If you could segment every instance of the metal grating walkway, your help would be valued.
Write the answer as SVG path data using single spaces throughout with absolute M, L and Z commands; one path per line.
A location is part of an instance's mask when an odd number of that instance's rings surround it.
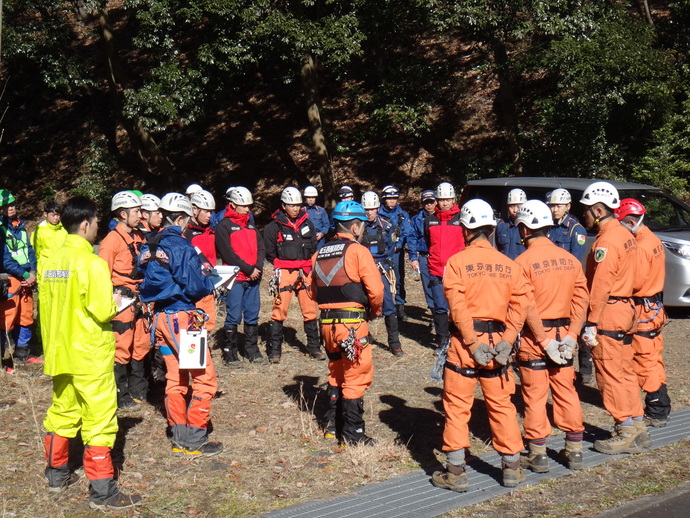
M 493 451 L 468 460 L 468 472 L 470 491 L 464 494 L 432 487 L 429 476 L 423 470 L 382 482 L 371 484 L 355 489 L 351 495 L 325 500 L 312 501 L 262 515 L 268 518 L 363 518 L 391 517 L 431 518 L 457 508 L 477 503 L 499 495 L 508 493 L 516 489 L 502 487 L 499 482 L 501 475 L 499 455 Z M 690 407 L 672 414 L 668 425 L 663 428 L 650 428 L 653 444 L 652 449 L 690 439 Z M 551 436 L 547 444 L 549 451 L 551 471 L 540 475 L 527 470 L 525 481 L 519 487 L 535 484 L 546 479 L 558 478 L 572 472 L 554 460 L 558 450 L 562 448 L 563 435 L 556 437 Z M 591 449 L 593 440 L 607 436 L 607 432 L 600 430 L 596 434 L 586 431 L 584 439 L 584 462 L 586 467 L 595 466 L 621 457 L 601 454 Z

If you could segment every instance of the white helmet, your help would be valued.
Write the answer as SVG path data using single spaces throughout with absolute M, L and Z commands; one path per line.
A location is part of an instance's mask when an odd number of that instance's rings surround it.
M 302 196 L 300 192 L 297 188 L 293 187 L 286 187 L 282 192 L 281 197 L 281 201 L 286 204 L 292 204 L 294 205 L 302 203 Z
M 253 200 L 251 192 L 245 187 L 239 186 L 237 187 L 233 187 L 229 200 L 236 205 L 241 206 L 248 206 L 253 204 Z
M 140 197 L 142 204 L 142 209 L 150 212 L 157 211 L 159 207 L 161 199 L 152 194 L 145 194 Z
M 546 201 L 547 205 L 557 205 L 568 204 L 572 201 L 570 193 L 566 189 L 562 188 L 558 188 L 547 194 Z
M 225 193 L 225 198 L 228 200 L 232 199 L 231 198 L 232 191 L 233 192 L 236 188 L 235 186 L 231 186 L 230 188 L 229 186 Z
M 186 196 L 190 196 L 193 194 L 202 190 L 204 189 L 198 184 L 193 183 L 188 186 L 185 192 Z
M 192 193 L 190 200 L 193 205 L 201 209 L 210 210 L 215 210 L 216 206 L 215 200 L 212 194 L 206 190 L 196 191 L 193 195 Z
M 521 204 L 527 201 L 526 193 L 521 189 L 517 188 L 511 190 L 508 194 L 507 201 L 507 205 L 517 204 Z
M 522 223 L 528 228 L 534 230 L 541 229 L 553 225 L 553 220 L 551 212 L 548 206 L 543 202 L 539 200 L 529 200 L 521 205 L 521 206 L 518 210 L 515 222 L 517 224 Z
M 494 212 L 490 205 L 486 201 L 479 199 L 473 199 L 466 202 L 461 209 L 460 221 L 463 226 L 469 229 L 473 229 L 486 226 L 490 226 L 495 227 L 497 223 L 494 216 Z
M 304 189 L 304 197 L 316 197 L 318 196 L 318 192 L 316 188 L 314 186 L 310 185 Z
M 137 195 L 130 191 L 122 191 L 115 194 L 112 199 L 111 204 L 111 211 L 114 211 L 118 209 L 126 209 L 130 208 L 141 207 L 142 203 L 140 199 Z
M 586 188 L 580 201 L 583 205 L 591 206 L 597 203 L 602 203 L 611 209 L 617 209 L 620 205 L 620 201 L 617 189 L 607 182 L 598 181 L 591 184 Z
M 368 191 L 363 194 L 361 200 L 361 205 L 365 210 L 370 209 L 376 209 L 380 207 L 380 200 L 378 195 L 373 191 Z
M 194 215 L 191 202 L 186 196 L 179 193 L 167 193 L 161 200 L 159 208 L 162 210 L 173 213 L 182 212 L 190 216 L 190 217 Z
M 455 190 L 452 184 L 448 182 L 442 182 L 437 186 L 436 191 L 436 199 L 453 199 L 456 197 Z

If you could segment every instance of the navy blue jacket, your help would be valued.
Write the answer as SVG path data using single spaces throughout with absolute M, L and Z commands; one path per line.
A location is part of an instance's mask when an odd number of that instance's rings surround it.
M 382 202 L 378 215 L 383 218 L 389 221 L 393 227 L 391 233 L 392 238 L 395 245 L 395 252 L 399 251 L 404 247 L 412 233 L 412 228 L 409 214 L 397 205 L 391 210 Z
M 496 241 L 497 249 L 508 257 L 513 260 L 524 251 L 526 250 L 525 246 L 521 243 L 521 239 L 518 228 L 512 220 L 504 221 L 500 220 L 498 223 L 496 231 Z
M 548 232 L 548 237 L 553 243 L 574 255 L 578 260 L 582 259 L 586 248 L 585 241 L 587 233 L 576 217 L 570 214 L 566 214 L 562 221 L 558 224 L 554 225 Z
M 195 302 L 214 291 L 213 281 L 202 273 L 202 264 L 198 254 L 190 242 L 181 235 L 181 228 L 177 226 L 170 226 L 164 228 L 156 235 L 160 237 L 157 248 L 156 259 L 152 261 L 148 243 L 142 246 L 138 261 L 140 267 L 144 273 L 144 278 L 140 286 L 140 297 L 143 302 L 154 302 L 155 311 L 169 311 L 174 312 L 195 309 Z

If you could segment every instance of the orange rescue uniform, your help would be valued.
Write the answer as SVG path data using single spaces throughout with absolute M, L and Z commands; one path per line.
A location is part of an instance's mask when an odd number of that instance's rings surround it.
M 648 393 L 655 392 L 663 385 L 667 383 L 664 363 L 662 358 L 664 342 L 661 332 L 667 320 L 666 314 L 662 302 L 662 295 L 665 279 L 665 253 L 664 246 L 648 227 L 642 226 L 635 236 L 638 247 L 637 264 L 637 284 L 633 293 L 637 312 L 637 330 L 633 339 L 635 370 L 640 388 Z
M 12 296 L 0 304 L 0 312 L 2 320 L 0 325 L 3 332 L 12 330 L 17 325 L 24 327 L 30 327 L 34 322 L 34 308 L 33 289 L 26 286 L 22 286 L 22 281 L 9 274 L 9 284 L 8 291 Z
M 637 325 L 636 311 L 632 298 L 637 268 L 637 245 L 631 233 L 614 218 L 610 217 L 599 224 L 599 231 L 588 257 L 586 269 L 590 294 L 589 312 L 586 325 L 597 325 L 597 344 L 591 348 L 596 370 L 597 383 L 602 395 L 604 406 L 618 424 L 628 418 L 641 416 L 643 412 L 634 366 L 632 341 Z
M 339 344 L 347 338 L 351 328 L 355 329 L 357 340 L 368 337 L 367 316 L 364 312 L 360 322 L 335 323 L 322 323 L 321 333 L 329 359 L 329 371 L 328 384 L 342 389 L 343 399 L 358 399 L 363 397 L 365 390 L 371 385 L 374 369 L 370 344 L 365 345 L 361 350 L 359 358 L 351 361 L 343 355 Z M 353 283 L 361 284 L 367 296 L 369 305 L 369 317 L 380 316 L 382 309 L 384 288 L 380 273 L 369 250 L 355 241 L 350 234 L 338 233 L 336 239 L 353 241 L 344 254 L 344 267 L 345 273 Z M 341 309 L 350 308 L 363 310 L 365 305 L 353 301 L 343 302 L 323 303 L 319 302 L 318 307 L 322 312 L 329 309 Z M 310 282 L 312 298 L 317 301 L 317 288 L 315 268 L 318 252 L 312 258 L 311 282 Z
M 115 229 L 104 238 L 100 245 L 98 255 L 107 262 L 111 275 L 112 283 L 115 288 L 126 288 L 134 293 L 138 292 L 141 279 L 136 279 L 132 277 L 140 247 L 145 241 L 144 236 L 140 230 L 135 229 L 129 234 L 122 223 L 118 223 Z M 150 338 L 145 319 L 136 315 L 138 311 L 149 311 L 138 302 L 129 306 L 116 315 L 111 322 L 115 333 L 116 343 L 116 349 L 115 362 L 121 364 L 127 364 L 133 359 L 139 361 L 143 359 L 150 350 Z
M 274 301 L 272 312 L 271 319 L 275 321 L 284 322 L 287 318 L 288 311 L 293 294 L 296 293 L 303 317 L 304 322 L 312 321 L 317 318 L 317 306 L 305 284 L 308 278 L 309 269 L 291 268 L 280 268 L 280 282 L 279 286 L 280 294 L 280 302 Z
M 492 434 L 492 445 L 500 454 L 513 455 L 521 451 L 523 446 L 516 410 L 510 398 L 515 393 L 515 383 L 511 370 L 500 365 L 494 360 L 484 367 L 478 365 L 471 354 L 482 342 L 492 347 L 500 341 L 515 342 L 524 322 L 531 288 L 521 267 L 491 246 L 487 239 L 478 239 L 450 258 L 446 266 L 443 284 L 450 311 L 450 320 L 455 326 L 448 351 L 444 379 L 443 405 L 446 416 L 443 437 L 443 451 L 454 451 L 469 447 L 469 423 L 476 384 L 479 379 L 487 408 Z
M 180 369 L 176 351 L 170 354 L 163 354 L 166 367 L 166 412 L 169 426 L 187 425 L 188 429 L 186 440 L 188 445 L 196 447 L 203 443 L 206 439 L 208 423 L 210 418 L 211 402 L 215 396 L 218 388 L 216 371 L 211 355 L 210 348 L 206 348 L 206 367 L 202 369 Z M 188 327 L 189 317 L 189 311 L 180 311 L 172 313 L 160 312 L 155 315 L 155 341 L 161 348 L 175 347 L 167 344 L 179 344 L 180 340 L 179 329 Z
M 554 422 L 557 427 L 566 432 L 580 432 L 584 430 L 581 404 L 574 386 L 575 374 L 571 359 L 568 365 L 561 366 L 551 362 L 540 344 L 547 339 L 560 340 L 569 334 L 576 339 L 584 323 L 588 302 L 587 281 L 579 261 L 573 255 L 552 243 L 547 237 L 531 238 L 526 251 L 516 258 L 515 262 L 522 267 L 534 289 L 534 300 L 527 312 L 527 325 L 522 336 L 518 357 L 523 398 L 525 405 L 524 429 L 526 440 L 544 439 L 552 433 L 547 413 L 547 403 L 549 386 L 552 390 Z

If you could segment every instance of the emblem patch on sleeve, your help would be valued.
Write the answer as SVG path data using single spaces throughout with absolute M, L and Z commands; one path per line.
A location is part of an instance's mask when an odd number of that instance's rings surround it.
M 594 258 L 597 263 L 598 263 L 602 262 L 605 258 L 607 252 L 607 248 L 600 247 L 596 247 L 594 253 Z
M 578 234 L 576 235 L 577 243 L 580 245 L 584 245 L 586 240 L 586 236 L 584 235 Z

